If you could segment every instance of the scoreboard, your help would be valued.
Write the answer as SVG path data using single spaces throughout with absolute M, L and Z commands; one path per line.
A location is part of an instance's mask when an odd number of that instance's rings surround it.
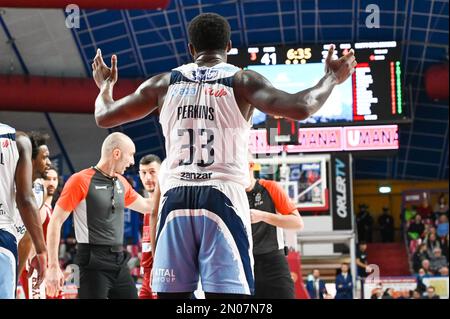
M 397 124 L 411 121 L 409 110 L 403 99 L 402 79 L 401 48 L 396 41 L 376 42 L 335 43 L 334 58 L 339 58 L 351 49 L 355 50 L 355 56 L 358 63 L 352 76 L 345 82 L 335 87 L 332 93 L 323 107 L 315 115 L 299 123 L 303 127 L 337 126 L 383 124 Z M 324 63 L 330 44 L 306 44 L 287 46 L 256 46 L 231 49 L 228 55 L 228 62 L 242 68 L 253 70 L 263 75 L 276 87 L 290 93 L 294 93 L 315 85 L 324 74 Z M 253 124 L 255 128 L 261 128 L 266 125 L 267 115 L 255 109 Z

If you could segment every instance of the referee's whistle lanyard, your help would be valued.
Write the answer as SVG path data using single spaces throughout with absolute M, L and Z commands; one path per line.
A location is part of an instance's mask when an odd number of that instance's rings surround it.
M 117 177 L 110 176 L 110 175 L 106 173 L 98 167 L 97 166 L 93 166 L 94 169 L 110 180 L 112 184 L 111 185 L 112 190 L 111 197 L 111 211 L 113 215 L 115 212 L 115 184 L 117 181 Z

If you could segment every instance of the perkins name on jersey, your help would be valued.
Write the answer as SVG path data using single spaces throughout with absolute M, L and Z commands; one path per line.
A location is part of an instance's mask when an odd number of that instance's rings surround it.
M 214 108 L 206 105 L 184 105 L 177 108 L 177 118 L 178 120 L 183 119 L 187 119 L 191 118 L 196 119 L 205 119 L 209 120 L 214 121 Z

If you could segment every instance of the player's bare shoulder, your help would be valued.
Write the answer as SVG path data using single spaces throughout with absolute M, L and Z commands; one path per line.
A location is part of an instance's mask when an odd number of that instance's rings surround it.
M 262 75 L 252 70 L 241 70 L 235 73 L 234 80 L 234 90 L 241 94 L 247 97 L 259 91 L 264 89 L 273 88 L 272 84 Z
M 252 70 L 241 70 L 236 72 L 233 79 L 233 87 L 236 100 L 245 118 L 249 118 L 255 106 L 258 106 L 255 102 L 263 100 L 269 101 L 270 99 L 273 87 L 271 83 L 262 75 Z

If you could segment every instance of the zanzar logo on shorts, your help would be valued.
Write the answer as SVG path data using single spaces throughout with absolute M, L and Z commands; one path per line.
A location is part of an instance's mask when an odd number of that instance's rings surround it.
M 6 213 L 4 209 L 2 208 L 3 204 L 0 203 L 0 216 L 7 214 Z
M 164 282 L 169 283 L 175 282 L 176 278 L 175 274 L 173 269 L 157 268 L 158 269 L 154 269 L 154 273 L 156 281 L 160 282 Z
M 212 172 L 208 173 L 201 173 L 185 172 L 181 172 L 181 179 L 184 180 L 202 180 L 211 179 Z

